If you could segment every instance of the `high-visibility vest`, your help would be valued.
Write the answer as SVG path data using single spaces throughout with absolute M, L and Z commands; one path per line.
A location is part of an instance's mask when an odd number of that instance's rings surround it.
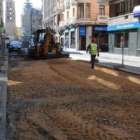
M 90 47 L 91 46 L 90 50 L 90 54 L 93 55 L 97 55 L 98 54 L 97 45 L 98 44 L 92 43 L 91 43 Z

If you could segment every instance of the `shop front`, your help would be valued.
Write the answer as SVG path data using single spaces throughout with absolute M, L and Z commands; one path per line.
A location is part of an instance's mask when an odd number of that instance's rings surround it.
M 65 30 L 64 35 L 64 43 L 65 49 L 69 48 L 69 30 L 67 30 L 69 29 Z
M 76 45 L 75 41 L 76 36 L 75 38 L 76 35 L 75 32 L 75 28 L 71 28 L 70 31 L 70 47 L 71 49 L 75 49 L 76 47 L 75 43 Z
M 122 47 L 124 47 L 124 54 L 127 55 L 136 56 L 140 56 L 139 52 L 140 50 L 140 28 L 139 30 L 140 26 L 140 23 L 138 22 L 130 22 L 132 23 L 121 24 L 112 26 L 108 26 L 109 38 L 109 52 L 117 54 L 121 54 L 122 52 Z M 122 36 L 124 41 L 123 45 L 122 46 L 121 40 Z
M 79 26 L 79 50 L 86 50 L 86 26 Z
M 108 52 L 108 37 L 107 26 L 100 25 L 96 25 L 92 27 L 92 38 L 96 38 L 97 39 L 97 43 L 101 52 Z

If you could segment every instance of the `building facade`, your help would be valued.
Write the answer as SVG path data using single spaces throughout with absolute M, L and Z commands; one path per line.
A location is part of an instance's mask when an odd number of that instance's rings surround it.
M 6 0 L 6 6 L 5 10 L 6 8 L 5 13 L 5 25 L 6 33 L 10 40 L 15 40 L 16 28 L 15 29 L 16 24 L 15 15 L 15 2 L 12 0 Z
M 39 9 L 37 9 L 33 8 L 32 3 L 31 5 L 30 0 L 26 0 L 25 5 L 24 3 L 24 8 L 22 18 L 22 39 L 25 40 L 30 40 L 33 33 L 35 31 L 42 28 L 42 11 Z
M 2 41 L 2 33 L 4 32 L 3 21 L 3 0 L 0 0 L 0 47 L 1 49 Z
M 57 0 L 42 0 L 42 6 L 43 20 L 43 28 L 48 27 L 49 27 L 53 28 L 55 24 L 55 15 L 54 10 L 57 4 Z
M 106 33 L 107 29 L 108 18 L 109 10 L 108 6 L 100 5 L 94 0 L 54 0 L 52 3 L 52 0 L 43 0 L 43 26 L 44 28 L 48 26 L 54 28 L 58 33 L 59 31 L 60 38 L 60 42 L 65 48 L 69 48 L 79 50 L 86 50 L 87 47 L 91 41 L 92 37 L 94 37 L 98 38 L 101 33 Z M 102 40 L 104 43 L 108 40 L 107 36 L 102 38 Z M 45 4 L 46 5 L 48 6 L 46 8 Z
M 21 40 L 22 35 L 21 31 L 21 27 L 16 27 L 16 38 L 15 36 L 16 40 L 22 41 Z
M 40 29 L 42 29 L 42 11 L 39 9 L 35 9 L 33 8 L 31 12 L 31 33 L 32 33 L 37 30 Z
M 3 0 L 0 0 L 0 27 L 2 31 L 3 23 Z
M 29 0 L 25 0 L 27 1 L 24 3 L 24 6 L 22 18 L 21 21 L 22 19 L 21 23 L 22 29 L 22 39 L 25 40 L 30 40 L 31 38 L 31 33 L 32 35 L 31 30 L 31 22 L 32 24 L 31 19 L 31 15 L 32 17 L 31 12 L 33 7 L 32 6 L 32 5 Z
M 105 0 L 107 1 L 101 0 L 96 0 L 101 4 L 106 2 L 107 5 L 108 3 L 110 8 L 110 12 L 109 16 L 110 16 L 108 23 L 109 44 L 109 52 L 112 53 L 118 54 L 122 54 L 122 48 L 123 46 L 124 53 L 125 55 L 140 56 L 140 15 L 140 0 L 114 0 Z

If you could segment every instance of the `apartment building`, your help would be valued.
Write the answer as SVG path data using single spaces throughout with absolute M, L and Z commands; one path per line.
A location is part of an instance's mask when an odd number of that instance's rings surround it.
M 32 26 L 31 22 L 32 24 L 31 19 L 31 13 L 33 6 L 32 8 L 32 3 L 28 0 L 26 0 L 24 4 L 23 12 L 21 21 L 22 31 L 22 39 L 25 40 L 30 40 L 31 38 L 32 33 L 31 28 L 31 24 Z
M 109 51 L 110 53 L 121 54 L 122 52 L 122 46 L 124 49 L 124 53 L 125 55 L 140 56 L 140 0 L 96 0 L 101 4 L 109 4 L 110 10 L 109 15 L 110 17 L 108 23 L 109 44 Z
M 44 27 L 49 27 L 53 28 L 55 24 L 55 15 L 56 15 L 54 11 L 55 8 L 57 4 L 57 0 L 42 0 L 42 7 L 43 11 L 42 9 L 43 13 L 43 27 L 46 28 Z
M 3 0 L 0 0 L 0 27 L 2 31 L 3 21 Z
M 21 28 L 22 27 L 16 27 L 16 38 L 15 36 L 16 40 L 22 40 L 21 37 L 22 37 Z
M 0 48 L 2 44 L 2 34 L 4 30 L 3 25 L 3 0 L 0 0 Z
M 40 29 L 42 29 L 42 13 L 41 9 L 38 9 L 32 8 L 31 15 L 31 33 L 32 33 L 37 30 Z
M 106 33 L 107 31 L 108 18 L 109 10 L 108 6 L 101 5 L 96 2 L 96 0 L 52 0 L 43 0 L 43 23 L 44 29 L 47 25 L 53 28 L 60 33 L 60 41 L 63 47 L 79 50 L 86 50 L 87 47 L 91 41 L 92 37 L 94 37 L 98 38 L 101 33 Z M 107 36 L 102 39 L 104 43 L 108 40 Z
M 5 20 L 6 24 L 5 22 L 6 26 L 5 24 L 6 33 L 10 40 L 14 40 L 15 38 L 16 30 L 15 25 L 16 27 L 15 13 L 15 2 L 12 0 L 6 0 L 6 6 L 5 10 L 6 8 L 5 13 Z

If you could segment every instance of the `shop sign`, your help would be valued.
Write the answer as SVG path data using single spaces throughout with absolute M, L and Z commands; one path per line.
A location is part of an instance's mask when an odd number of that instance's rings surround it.
M 95 26 L 94 29 L 96 31 L 107 31 L 107 27 L 105 26 Z
M 79 35 L 82 36 L 86 36 L 86 28 L 87 27 L 83 26 L 79 28 Z
M 75 31 L 75 28 L 71 28 L 70 31 L 73 32 Z
M 131 23 L 121 24 L 112 26 L 108 26 L 107 31 L 111 31 L 120 30 L 132 29 L 136 28 L 140 28 L 140 22 L 133 22 Z
M 140 4 L 139 6 L 135 6 L 133 11 L 133 15 L 135 18 L 140 17 Z

